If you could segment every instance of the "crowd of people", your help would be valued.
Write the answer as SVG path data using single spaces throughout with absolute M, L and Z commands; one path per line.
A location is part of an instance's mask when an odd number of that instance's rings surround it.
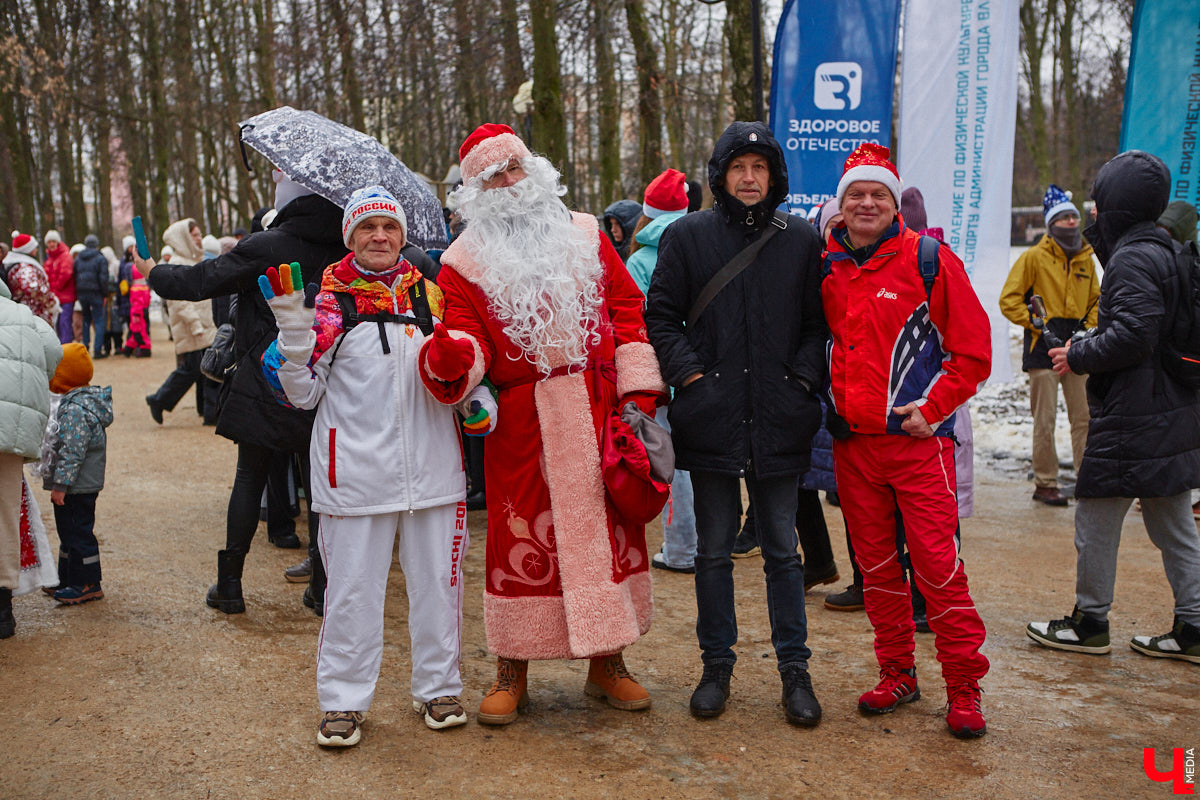
M 387 572 L 395 548 L 408 585 L 412 707 L 433 730 L 466 723 L 460 663 L 467 507 L 487 507 L 483 618 L 497 677 L 474 714 L 483 725 L 512 724 L 529 703 L 529 661 L 588 658 L 585 692 L 622 711 L 649 709 L 652 698 L 626 665 L 622 652 L 649 630 L 654 610 L 650 568 L 694 576 L 701 674 L 689 701 L 692 715 L 711 719 L 724 713 L 738 656 L 733 559 L 761 556 L 784 715 L 789 723 L 813 728 L 824 714 L 810 675 L 805 592 L 839 580 L 819 491 L 843 513 L 854 582 L 824 601 L 829 610 L 867 611 L 880 679 L 856 700 L 862 714 L 885 714 L 921 697 L 915 666 L 915 633 L 932 632 L 946 692 L 946 725 L 959 739 L 983 736 L 984 629 L 960 554 L 960 518 L 972 514 L 970 401 L 991 372 L 990 324 L 961 261 L 927 222 L 921 191 L 904 185 L 886 147 L 864 142 L 849 157 L 831 199 L 805 218 L 779 211 L 789 189 L 783 150 L 763 123 L 733 122 L 717 140 L 707 169 L 712 208 L 701 209 L 700 183 L 670 168 L 645 187 L 642 201 L 619 200 L 597 217 L 566 209 L 558 170 L 505 125 L 480 125 L 460 147 L 462 181 L 447 212 L 450 247 L 429 254 L 410 243 L 405 208 L 384 186 L 358 186 L 341 208 L 277 169 L 275 207 L 256 216 L 248 234 L 217 240 L 185 217 L 166 228 L 159 260 L 139 257 L 129 236 L 119 259 L 90 234 L 76 253 L 49 230 L 41 263 L 35 237 L 14 232 L 0 293 L 0 333 L 10 342 L 21 386 L 0 386 L 0 411 L 13 417 L 0 444 L 0 638 L 14 634 L 11 593 L 27 590 L 15 553 L 38 546 L 21 463 L 38 459 L 63 548 L 39 585 L 64 605 L 103 598 L 95 526 L 112 392 L 91 384 L 93 359 L 149 354 L 149 290 L 165 300 L 177 367 L 145 402 L 157 424 L 194 385 L 202 422 L 237 444 L 236 468 L 208 607 L 243 614 L 242 570 L 265 504 L 269 541 L 295 548 L 295 483 L 308 500 L 308 555 L 284 576 L 309 583 L 304 602 L 323 618 L 317 658 L 318 744 L 333 748 L 358 744 L 381 671 Z M 1106 653 L 1121 519 L 1137 497 L 1176 598 L 1171 632 L 1131 640 L 1138 653 L 1200 663 L 1200 541 L 1192 515 L 1191 490 L 1200 486 L 1200 395 L 1162 368 L 1158 354 L 1185 299 L 1173 286 L 1182 240 L 1195 237 L 1196 213 L 1168 201 L 1169 174 L 1158 158 L 1134 151 L 1114 158 L 1096 176 L 1094 222 L 1085 232 L 1071 196 L 1052 184 L 1044 200 L 1047 235 L 1015 263 L 1000 300 L 1005 317 L 1026 328 L 1022 366 L 1030 373 L 1035 501 L 1065 507 L 1053 437 L 1059 386 L 1066 397 L 1076 471 L 1077 607 L 1064 619 L 1029 623 L 1026 635 L 1047 648 Z M 222 325 L 231 326 L 230 363 L 216 376 L 201 367 Z M 670 486 L 661 550 L 648 550 L 645 526 L 662 512 Z

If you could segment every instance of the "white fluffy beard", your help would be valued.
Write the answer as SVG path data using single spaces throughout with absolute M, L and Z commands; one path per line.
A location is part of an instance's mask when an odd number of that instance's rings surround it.
M 559 198 L 565 191 L 558 182 L 558 173 L 546 158 L 532 155 L 520 161 L 528 177 L 509 187 L 483 190 L 481 185 L 491 168 L 458 190 L 459 208 L 467 227 L 461 237 L 483 266 L 478 282 L 505 334 L 521 349 L 526 359 L 545 375 L 558 365 L 587 366 L 589 347 L 599 343 L 602 268 L 594 241 L 571 221 L 570 213 Z

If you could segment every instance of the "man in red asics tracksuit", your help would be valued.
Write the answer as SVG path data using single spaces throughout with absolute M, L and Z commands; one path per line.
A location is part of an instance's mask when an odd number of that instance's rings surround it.
M 865 608 L 875 631 L 875 649 L 881 672 L 878 687 L 860 697 L 859 706 L 864 713 L 885 713 L 920 697 L 915 672 L 911 594 L 896 552 L 896 511 L 901 512 L 916 579 L 928 605 L 928 616 L 947 687 L 949 727 L 961 739 L 985 734 L 978 682 L 990 666 L 979 650 L 987 634 L 969 593 L 964 567 L 958 557 L 953 427 L 955 410 L 973 395 L 990 374 L 990 325 L 959 259 L 943 244 L 937 250 L 937 271 L 923 279 L 918 252 L 922 237 L 907 227 L 898 211 L 901 181 L 885 146 L 861 144 L 847 160 L 837 195 L 845 221 L 833 230 L 824 262 L 822 300 L 832 339 L 830 355 L 831 395 L 836 412 L 845 422 L 842 439 L 834 444 L 835 472 L 847 525 L 864 579 Z

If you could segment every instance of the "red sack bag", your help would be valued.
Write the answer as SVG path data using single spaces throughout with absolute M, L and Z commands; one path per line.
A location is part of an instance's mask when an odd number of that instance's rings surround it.
M 601 445 L 601 462 L 604 484 L 613 507 L 622 517 L 636 524 L 646 524 L 659 516 L 670 495 L 670 484 L 655 479 L 651 474 L 651 464 L 645 447 L 634 434 L 633 429 L 614 411 L 608 418 Z

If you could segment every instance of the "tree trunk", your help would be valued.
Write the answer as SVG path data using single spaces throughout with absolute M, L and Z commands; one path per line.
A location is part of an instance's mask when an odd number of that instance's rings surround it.
M 502 65 L 503 87 L 505 98 L 505 113 L 508 118 L 513 118 L 512 101 L 520 86 L 527 79 L 523 62 L 521 47 L 518 9 L 516 0 L 500 0 L 500 40 L 503 53 Z
M 1047 122 L 1041 75 L 1042 59 L 1051 20 L 1055 15 L 1056 0 L 1022 0 L 1019 12 L 1023 50 L 1022 67 L 1029 90 L 1029 112 L 1022 134 L 1034 163 L 1038 184 L 1043 188 L 1051 182 L 1050 157 L 1047 144 Z
M 455 68 L 455 81 L 459 108 L 468 121 L 482 120 L 484 116 L 479 94 L 479 55 L 476 48 L 474 23 L 477 7 L 473 0 L 454 0 Z
M 276 94 L 275 79 L 274 14 L 273 16 L 274 3 L 261 0 L 254 0 L 253 7 L 256 34 L 255 43 L 257 73 L 264 111 L 279 106 Z
M 327 0 L 327 5 L 334 22 L 334 30 L 337 38 L 340 57 L 340 78 L 349 117 L 349 124 L 357 130 L 362 131 L 366 128 L 361 87 L 358 79 L 356 57 L 358 51 L 354 45 L 354 39 L 350 23 L 341 0 Z
M 754 57 L 752 38 L 752 13 L 750 0 L 726 0 L 725 34 L 732 73 L 730 92 L 735 119 L 747 121 L 756 119 L 756 107 L 754 95 Z
M 624 0 L 629 30 L 635 53 L 638 82 L 638 104 L 640 165 L 639 182 L 642 189 L 663 169 L 661 101 L 659 95 L 660 75 L 653 42 L 646 19 L 643 0 Z
M 625 195 L 621 187 L 620 132 L 620 108 L 617 95 L 610 27 L 612 12 L 611 0 L 593 0 L 594 21 L 595 69 L 597 88 L 599 181 L 598 189 L 600 206 Z
M 533 47 L 533 122 L 530 148 L 546 156 L 560 171 L 565 169 L 567 162 L 566 127 L 561 84 L 561 69 L 556 41 L 556 16 L 554 0 L 530 0 Z

